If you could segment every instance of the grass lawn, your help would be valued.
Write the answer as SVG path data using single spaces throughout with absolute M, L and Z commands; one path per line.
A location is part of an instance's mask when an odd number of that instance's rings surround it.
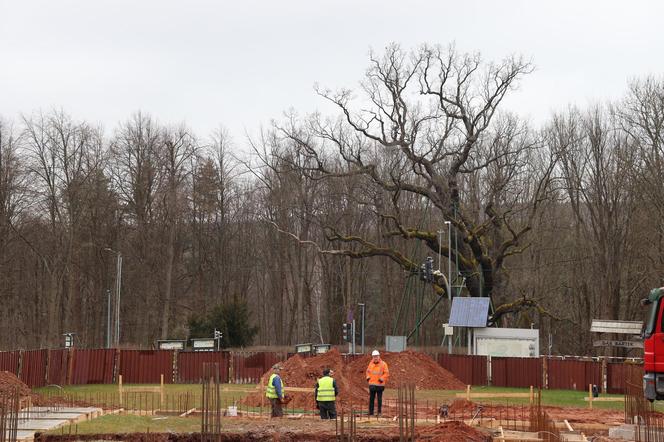
M 131 387 L 152 387 L 156 385 L 132 385 L 124 384 L 125 391 L 122 403 L 122 408 L 148 410 L 163 409 L 183 412 L 195 407 L 201 407 L 201 400 L 202 388 L 200 384 L 168 384 L 164 386 L 165 393 L 164 406 L 160 406 L 160 397 L 158 393 L 131 393 Z M 74 385 L 61 388 L 55 387 L 45 387 L 36 389 L 33 391 L 49 396 L 60 396 L 107 408 L 121 408 L 118 386 L 113 384 L 100 384 L 98 385 Z M 250 392 L 255 391 L 255 385 L 249 384 L 222 384 L 222 406 L 235 405 Z
M 542 404 L 549 406 L 572 407 L 582 408 L 587 407 L 587 402 L 583 399 L 588 396 L 588 392 L 569 390 L 542 390 Z M 428 400 L 436 402 L 448 402 L 454 399 L 457 393 L 465 393 L 465 391 L 439 390 L 416 390 L 416 396 L 418 400 Z M 488 393 L 492 394 L 501 393 L 529 393 L 529 388 L 485 387 L 472 387 L 471 393 Z M 529 398 L 470 398 L 474 402 L 485 404 L 529 404 Z M 593 402 L 593 408 L 618 409 L 622 410 L 624 406 L 622 402 Z M 386 396 L 390 398 L 396 397 L 396 391 L 386 391 Z M 617 395 L 601 394 L 600 397 L 622 397 L 622 395 Z
M 77 385 L 65 387 L 61 390 L 53 387 L 36 388 L 36 392 L 54 395 L 67 395 L 77 399 L 92 403 L 117 405 L 118 399 L 118 392 L 117 385 Z M 178 410 L 185 408 L 200 407 L 201 386 L 197 384 L 165 384 L 166 403 L 165 409 Z M 560 390 L 542 390 L 542 405 L 569 407 L 586 408 L 588 403 L 583 399 L 588 396 L 586 391 Z M 222 399 L 224 406 L 238 404 L 250 392 L 255 391 L 256 385 L 250 384 L 223 384 Z M 125 408 L 135 408 L 150 409 L 159 408 L 157 394 L 145 394 L 133 395 L 129 393 L 126 397 L 124 403 Z M 465 393 L 465 391 L 441 390 L 416 390 L 416 396 L 418 400 L 440 403 L 452 401 L 457 393 Z M 529 403 L 529 398 L 473 398 L 474 402 L 486 404 L 525 404 Z M 479 387 L 472 387 L 472 393 L 529 393 L 529 388 Z M 622 402 L 594 402 L 593 407 L 603 409 L 612 409 L 621 410 L 624 406 Z M 396 399 L 396 390 L 387 389 L 385 393 L 387 399 Z M 655 406 L 658 411 L 664 411 L 664 404 Z M 602 394 L 601 397 L 620 397 L 623 395 L 608 395 Z M 135 385 L 124 385 L 129 388 Z
M 106 415 L 95 419 L 75 424 L 70 427 L 66 426 L 61 428 L 49 431 L 48 434 L 67 434 L 71 433 L 86 434 L 103 434 L 141 432 L 174 432 L 179 433 L 200 432 L 201 426 L 200 417 L 188 417 L 184 418 L 178 417 L 161 417 L 145 416 L 123 415 Z

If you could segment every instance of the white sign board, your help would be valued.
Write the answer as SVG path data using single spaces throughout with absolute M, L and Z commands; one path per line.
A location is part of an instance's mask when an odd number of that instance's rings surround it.
M 535 357 L 539 356 L 539 329 L 533 329 L 493 328 L 480 328 L 474 330 L 474 346 L 476 355 L 481 355 L 503 357 Z
M 213 350 L 215 347 L 215 340 L 213 339 L 192 339 L 192 346 L 194 350 L 199 350 L 197 351 L 206 350 Z
M 621 341 L 615 340 L 599 340 L 593 342 L 593 347 L 610 347 L 633 348 L 644 348 L 643 342 L 633 341 L 624 341 L 626 340 Z
M 157 345 L 158 349 L 167 350 L 184 350 L 185 348 L 185 341 L 179 340 L 165 340 L 163 341 L 157 341 Z
M 641 334 L 643 322 L 639 321 L 628 321 L 606 320 L 602 320 L 592 319 L 590 332 L 605 333 L 612 333 L 636 335 Z

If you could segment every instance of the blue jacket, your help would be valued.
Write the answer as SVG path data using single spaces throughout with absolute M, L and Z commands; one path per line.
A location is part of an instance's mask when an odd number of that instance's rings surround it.
M 283 398 L 282 389 L 281 377 L 278 375 L 273 379 L 273 385 L 275 388 L 276 393 L 279 398 Z

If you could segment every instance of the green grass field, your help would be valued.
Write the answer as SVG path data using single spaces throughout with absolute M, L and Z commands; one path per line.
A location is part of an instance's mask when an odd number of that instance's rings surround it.
M 114 403 L 118 402 L 118 390 L 117 385 L 83 385 L 65 387 L 61 390 L 53 387 L 38 388 L 35 392 L 53 395 L 61 395 L 65 394 L 76 399 L 89 402 Z M 573 407 L 582 408 L 588 406 L 583 397 L 587 397 L 587 392 L 567 390 L 542 390 L 542 404 L 550 406 Z M 189 395 L 193 407 L 200 406 L 201 386 L 197 384 L 166 384 L 165 389 L 167 405 L 166 409 L 177 409 L 177 400 L 182 400 Z M 255 391 L 256 386 L 251 384 L 223 384 L 222 398 L 224 406 L 232 405 L 240 401 L 250 392 Z M 448 402 L 454 399 L 456 394 L 465 391 L 443 390 L 416 390 L 417 401 Z M 529 388 L 480 387 L 473 387 L 472 393 L 529 393 Z M 528 398 L 480 398 L 472 400 L 479 403 L 512 404 L 525 404 L 529 402 Z M 145 396 L 153 396 L 158 400 L 158 394 L 147 394 L 143 393 L 141 398 L 133 397 L 132 393 L 127 393 L 128 398 L 124 404 L 126 408 L 140 408 L 145 409 Z M 592 405 L 597 408 L 622 409 L 624 405 L 620 402 L 596 402 Z M 385 398 L 396 399 L 396 390 L 387 389 L 385 394 Z M 602 395 L 602 397 L 621 397 L 621 395 Z M 133 387 L 136 385 L 125 385 L 125 387 Z M 159 408 L 156 403 L 154 408 Z
M 181 433 L 200 432 L 201 426 L 200 418 L 190 417 L 185 418 L 181 417 L 173 417 L 122 415 L 106 415 L 96 419 L 66 426 L 49 431 L 48 434 L 104 434 L 121 433 L 144 432 L 170 432 Z

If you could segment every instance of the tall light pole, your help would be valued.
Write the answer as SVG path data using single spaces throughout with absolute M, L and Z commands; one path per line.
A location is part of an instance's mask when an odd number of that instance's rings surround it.
M 120 341 L 120 307 L 121 289 L 122 267 L 122 257 L 121 253 L 110 248 L 107 247 L 103 250 L 109 251 L 116 254 L 116 279 L 115 284 L 116 297 L 115 314 L 115 322 L 114 345 L 118 346 Z
M 361 307 L 361 351 L 363 355 L 365 352 L 365 303 L 357 303 L 359 304 L 357 305 Z
M 448 299 L 450 302 L 450 309 L 451 307 L 452 294 L 451 290 L 452 288 L 451 279 L 451 265 L 452 261 L 451 250 L 451 223 L 452 222 L 448 221 L 443 222 L 448 226 L 448 270 L 447 287 Z M 448 340 L 448 354 L 452 354 L 452 341 L 453 337 L 451 335 Z
M 112 347 L 111 336 L 111 315 L 112 317 L 111 310 L 111 290 L 107 288 L 106 292 L 107 296 L 107 321 L 106 344 L 106 348 L 110 348 Z

